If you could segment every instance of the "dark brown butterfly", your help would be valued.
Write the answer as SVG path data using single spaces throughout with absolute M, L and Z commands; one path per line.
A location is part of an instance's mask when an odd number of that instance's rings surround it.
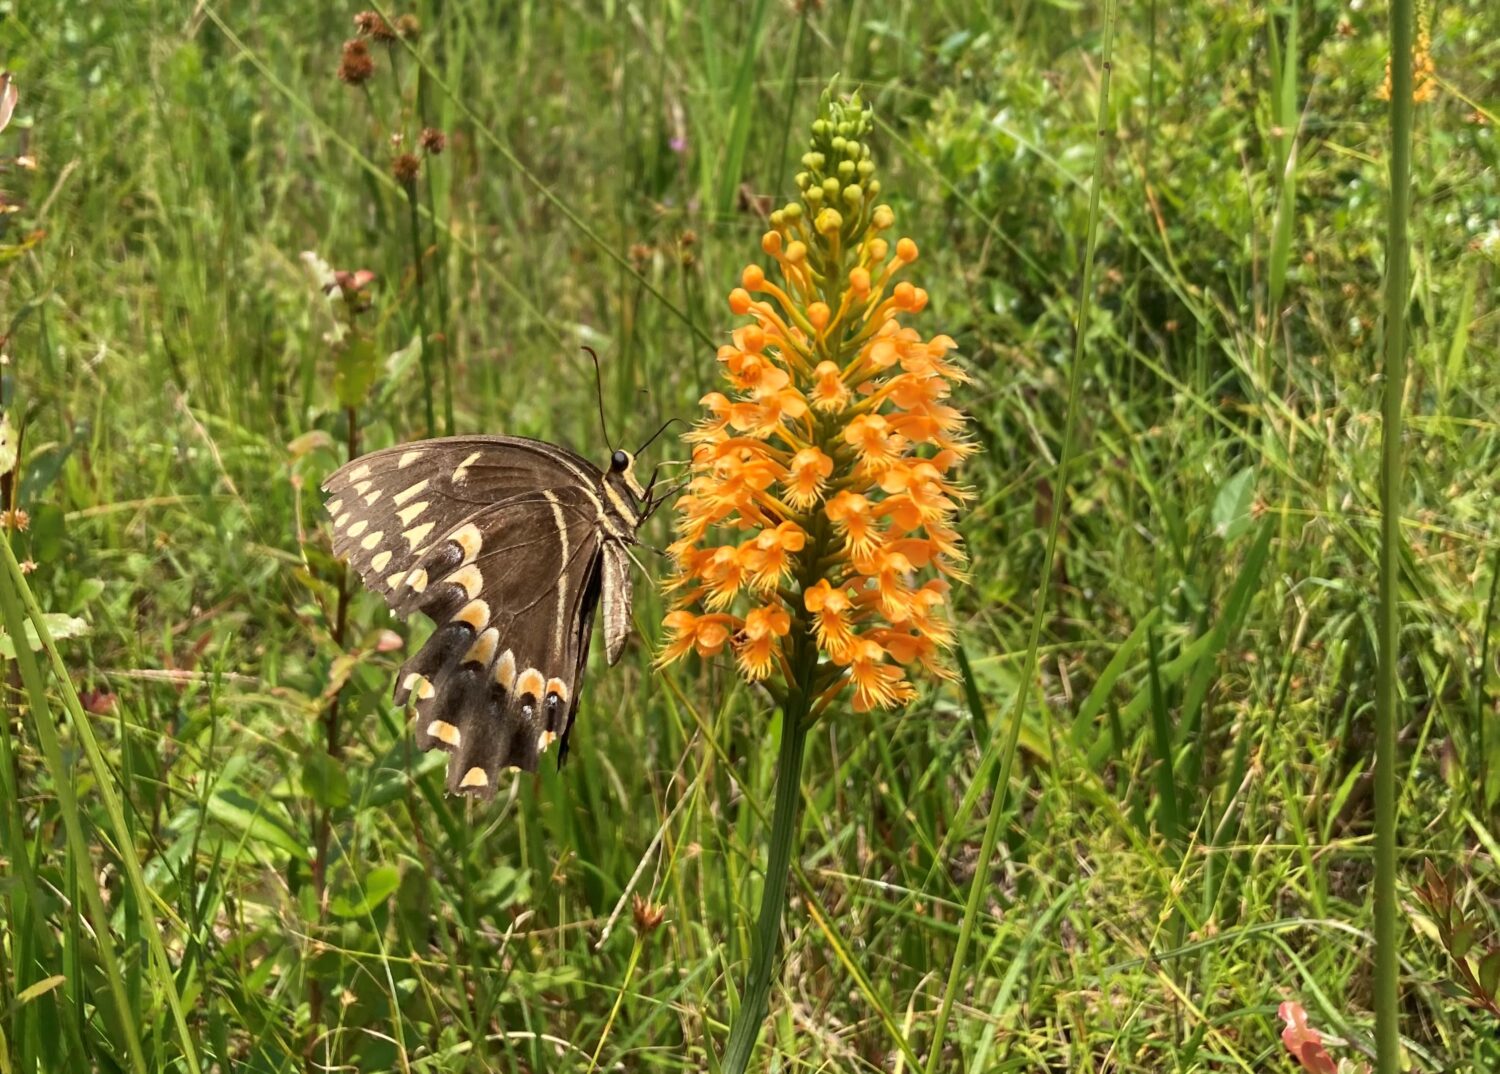
M 663 496 L 653 497 L 655 477 L 644 488 L 634 473 L 634 455 L 616 449 L 605 472 L 568 450 L 540 441 L 508 436 L 469 436 L 419 441 L 365 455 L 340 468 L 323 484 L 333 522 L 334 549 L 399 616 L 421 610 L 437 624 L 432 636 L 399 670 L 394 701 L 402 706 L 415 696 L 417 745 L 449 751 L 447 791 L 493 796 L 501 769 L 536 770 L 541 754 L 558 741 L 560 767 L 578 705 L 596 610 L 602 600 L 606 656 L 611 666 L 619 659 L 629 632 L 632 589 L 628 548 Z

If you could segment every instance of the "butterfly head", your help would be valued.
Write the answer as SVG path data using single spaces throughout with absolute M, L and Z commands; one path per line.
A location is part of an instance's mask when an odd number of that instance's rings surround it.
M 642 486 L 634 471 L 635 457 L 629 452 L 618 449 L 613 452 L 610 462 L 609 477 L 621 482 L 637 502 L 646 500 L 648 496 L 647 490 Z

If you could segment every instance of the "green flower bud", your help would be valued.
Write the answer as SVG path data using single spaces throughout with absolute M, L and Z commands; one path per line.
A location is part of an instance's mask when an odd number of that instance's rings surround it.
M 800 220 L 803 214 L 802 206 L 796 202 L 791 202 L 785 206 L 782 212 L 787 223 L 795 223 Z
M 836 197 L 839 193 L 842 185 L 837 178 L 829 177 L 823 181 L 821 185 L 823 190 L 828 197 Z
M 855 164 L 851 161 L 846 160 L 840 162 L 837 168 L 838 177 L 846 182 L 852 179 L 855 173 Z
M 851 184 L 843 189 L 842 194 L 843 200 L 852 207 L 857 208 L 863 199 L 864 193 L 861 187 L 857 184 Z
M 836 136 L 832 139 L 831 146 L 835 154 L 841 154 L 845 152 L 848 143 L 844 138 Z
M 814 136 L 818 137 L 826 134 L 829 128 L 828 120 L 818 119 L 811 124 L 811 129 Z
M 805 190 L 810 182 L 810 174 L 805 171 L 797 173 L 795 180 L 796 185 L 799 190 Z
M 769 220 L 770 225 L 773 229 L 780 230 L 785 226 L 785 213 L 781 210 L 775 210 L 770 213 Z
M 821 206 L 824 199 L 824 189 L 820 186 L 812 186 L 805 192 L 804 196 L 809 207 L 815 210 Z
M 815 222 L 816 230 L 820 233 L 826 235 L 835 233 L 842 227 L 843 219 L 839 212 L 830 207 L 821 211 L 818 215 Z
M 881 188 L 879 181 L 875 179 L 871 179 L 866 185 L 866 190 L 870 197 L 874 198 L 878 196 Z
M 875 164 L 871 161 L 866 159 L 858 162 L 857 171 L 861 179 L 867 179 L 875 172 Z

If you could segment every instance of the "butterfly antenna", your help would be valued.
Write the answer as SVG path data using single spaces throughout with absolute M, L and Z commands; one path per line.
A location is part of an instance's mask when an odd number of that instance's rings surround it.
M 602 434 L 607 445 L 613 452 L 613 445 L 607 431 L 603 398 L 602 377 L 598 355 L 590 346 L 584 344 L 582 348 L 591 358 L 595 369 L 596 389 L 596 399 Z
M 638 455 L 645 451 L 650 445 L 657 438 L 671 425 L 675 422 L 686 426 L 688 423 L 679 418 L 674 417 L 668 419 L 638 450 L 636 453 Z

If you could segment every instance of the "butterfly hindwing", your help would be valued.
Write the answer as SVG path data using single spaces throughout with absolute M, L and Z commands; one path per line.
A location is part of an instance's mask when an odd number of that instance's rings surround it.
M 607 653 L 616 660 L 629 624 L 629 573 L 621 538 L 634 532 L 602 506 L 600 472 L 577 456 L 538 442 L 496 436 L 419 442 L 357 459 L 326 482 L 335 516 L 335 547 L 399 615 L 421 610 L 437 624 L 432 635 L 397 673 L 396 703 L 415 702 L 418 747 L 449 751 L 448 790 L 489 797 L 503 768 L 536 769 L 541 755 L 560 738 L 560 763 L 581 690 L 595 609 L 604 597 Z

